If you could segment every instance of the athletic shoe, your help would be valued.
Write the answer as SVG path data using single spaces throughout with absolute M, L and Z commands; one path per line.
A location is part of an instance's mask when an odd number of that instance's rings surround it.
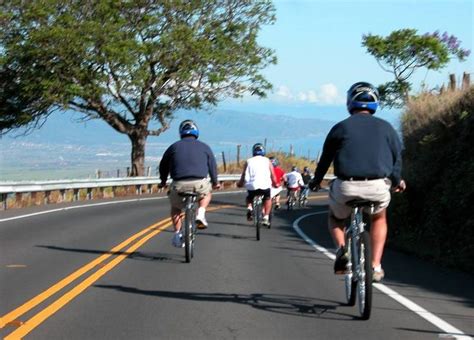
M 345 247 L 341 247 L 337 250 L 336 257 L 334 264 L 334 273 L 337 274 L 344 274 L 347 272 L 348 256 Z
M 172 240 L 172 245 L 175 247 L 180 248 L 184 247 L 183 237 L 181 233 L 174 233 Z
M 205 214 L 200 215 L 198 214 L 196 218 L 196 225 L 198 229 L 206 229 L 208 227 L 208 223 L 204 215 Z
M 247 209 L 247 214 L 246 212 L 247 220 L 248 221 L 252 221 L 253 219 L 253 211 L 251 209 Z
M 373 282 L 379 282 L 383 279 L 385 274 L 383 269 L 382 268 L 376 269 L 374 267 L 373 272 Z
M 264 216 L 262 219 L 262 226 L 268 226 L 266 227 L 270 226 L 269 216 Z

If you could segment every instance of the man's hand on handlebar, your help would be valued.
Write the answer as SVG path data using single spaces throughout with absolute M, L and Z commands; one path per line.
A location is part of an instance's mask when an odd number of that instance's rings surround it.
M 167 186 L 166 182 L 162 182 L 158 184 L 158 188 L 163 189 L 161 188 L 165 188 Z
M 398 185 L 394 188 L 393 187 L 393 192 L 397 192 L 397 193 L 399 192 L 400 193 L 405 191 L 406 189 L 406 182 L 402 179 Z
M 213 190 L 219 190 L 221 188 L 221 184 L 219 183 L 214 184 L 212 186 Z

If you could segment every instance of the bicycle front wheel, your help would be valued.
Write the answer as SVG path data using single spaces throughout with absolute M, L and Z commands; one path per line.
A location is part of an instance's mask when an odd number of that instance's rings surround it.
M 369 233 L 366 231 L 360 234 L 359 241 L 359 247 L 360 269 L 358 275 L 357 287 L 359 311 L 362 319 L 366 320 L 370 318 L 372 301 L 372 259 L 370 241 Z

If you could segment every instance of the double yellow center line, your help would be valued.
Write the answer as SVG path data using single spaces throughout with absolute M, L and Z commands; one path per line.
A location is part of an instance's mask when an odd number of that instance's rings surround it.
M 4 338 L 6 340 L 21 339 L 35 328 L 60 309 L 80 294 L 125 259 L 152 238 L 172 225 L 170 217 L 149 226 L 135 234 L 96 259 L 72 273 L 46 290 L 0 318 L 0 329 L 10 325 L 20 325 L 17 329 Z M 23 315 L 83 275 L 96 267 L 100 268 L 45 308 L 23 323 L 16 319 Z M 208 211 L 232 207 L 229 205 L 210 208 Z M 114 259 L 104 265 L 102 263 L 113 255 L 117 255 Z M 124 251 L 121 250 L 130 245 L 132 245 Z

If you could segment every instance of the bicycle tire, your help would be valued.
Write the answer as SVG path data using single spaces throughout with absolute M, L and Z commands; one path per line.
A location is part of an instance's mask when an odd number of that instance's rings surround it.
M 261 211 L 262 207 L 260 202 L 256 197 L 253 202 L 253 209 L 254 217 L 253 215 L 254 221 L 254 225 L 256 228 L 256 238 L 258 242 L 260 239 L 260 229 L 262 216 L 262 212 Z
M 370 318 L 372 301 L 372 263 L 370 240 L 369 233 L 366 231 L 360 234 L 359 241 L 359 252 L 361 267 L 363 271 L 362 277 L 358 280 L 357 287 L 358 296 L 359 304 L 359 312 L 363 320 L 367 320 Z
M 193 255 L 192 244 L 192 214 L 191 212 L 188 208 L 185 213 L 184 228 L 185 253 L 185 259 L 187 263 L 190 263 Z
M 345 274 L 344 276 L 345 280 L 346 300 L 346 304 L 349 306 L 354 306 L 356 301 L 357 283 L 356 279 L 354 276 L 352 269 L 354 266 L 352 259 L 352 255 L 351 251 L 352 247 L 352 239 L 353 238 L 350 237 L 346 238 L 346 244 L 348 248 L 349 263 L 352 263 L 350 273 Z

